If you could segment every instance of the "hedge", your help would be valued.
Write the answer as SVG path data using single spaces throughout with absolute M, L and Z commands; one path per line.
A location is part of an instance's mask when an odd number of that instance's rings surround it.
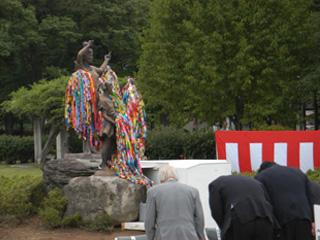
M 0 162 L 4 161 L 8 164 L 15 164 L 18 159 L 21 163 L 25 163 L 34 158 L 34 140 L 32 136 L 27 136 L 23 137 L 17 136 L 4 135 L 0 135 Z
M 215 138 L 214 132 L 204 131 L 187 132 L 182 129 L 177 129 L 173 127 L 160 127 L 148 132 L 146 144 L 146 155 L 149 160 L 182 159 L 216 159 Z

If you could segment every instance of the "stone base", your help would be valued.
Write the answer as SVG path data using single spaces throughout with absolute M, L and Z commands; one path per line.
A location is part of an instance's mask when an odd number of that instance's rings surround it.
M 88 153 L 66 153 L 64 156 L 64 158 L 69 159 L 80 159 L 91 160 L 95 159 L 96 160 L 101 160 L 101 154 L 96 153 L 92 154 Z
M 70 179 L 77 177 L 84 176 L 88 177 L 94 175 L 95 172 L 99 170 L 99 166 L 100 162 L 95 160 L 73 159 L 56 159 L 45 163 L 41 168 L 43 172 L 43 178 L 46 185 L 46 190 L 49 191 L 57 187 L 62 189 L 66 185 L 67 185 Z
M 94 176 L 116 176 L 116 173 L 110 169 L 108 168 L 107 168 L 103 170 L 99 170 L 95 172 Z
M 111 177 L 91 176 L 89 177 L 77 177 L 70 180 L 68 185 L 63 188 L 63 192 L 68 199 L 68 203 L 65 217 L 73 216 L 77 213 L 80 213 L 83 221 L 93 221 L 97 218 L 101 217 L 104 212 L 109 216 L 111 225 L 117 226 L 124 222 L 130 222 L 138 220 L 139 214 L 139 206 L 141 202 L 145 202 L 146 198 L 146 188 L 142 185 L 133 183 L 127 180 L 116 177 Z

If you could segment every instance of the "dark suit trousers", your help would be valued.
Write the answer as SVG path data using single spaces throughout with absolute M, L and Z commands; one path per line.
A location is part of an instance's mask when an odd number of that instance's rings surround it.
M 227 232 L 226 236 L 226 240 L 273 240 L 273 235 L 274 233 L 272 224 L 268 218 L 257 218 L 253 220 L 246 223 L 242 224 L 238 218 L 235 213 L 233 213 L 231 225 Z
M 308 220 L 304 219 L 295 219 L 287 223 L 282 226 L 281 235 L 281 240 L 312 240 L 315 238 L 313 237 L 311 232 L 312 228 L 311 224 Z

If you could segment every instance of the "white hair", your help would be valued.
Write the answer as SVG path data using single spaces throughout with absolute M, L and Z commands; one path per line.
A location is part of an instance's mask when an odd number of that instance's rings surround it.
M 169 178 L 173 178 L 177 180 L 178 180 L 178 175 L 175 168 L 171 166 L 165 166 L 161 168 L 160 168 L 158 176 L 159 176 L 159 178 L 160 182 L 164 182 L 168 180 Z

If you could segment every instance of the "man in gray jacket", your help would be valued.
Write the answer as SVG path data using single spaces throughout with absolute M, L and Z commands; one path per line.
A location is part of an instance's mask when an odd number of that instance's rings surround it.
M 175 169 L 169 165 L 159 170 L 159 176 L 161 184 L 154 187 L 148 190 L 146 212 L 145 228 L 147 234 L 148 240 L 175 240 L 179 239 L 188 240 L 204 240 L 204 218 L 198 190 L 195 188 L 178 182 L 178 176 Z

